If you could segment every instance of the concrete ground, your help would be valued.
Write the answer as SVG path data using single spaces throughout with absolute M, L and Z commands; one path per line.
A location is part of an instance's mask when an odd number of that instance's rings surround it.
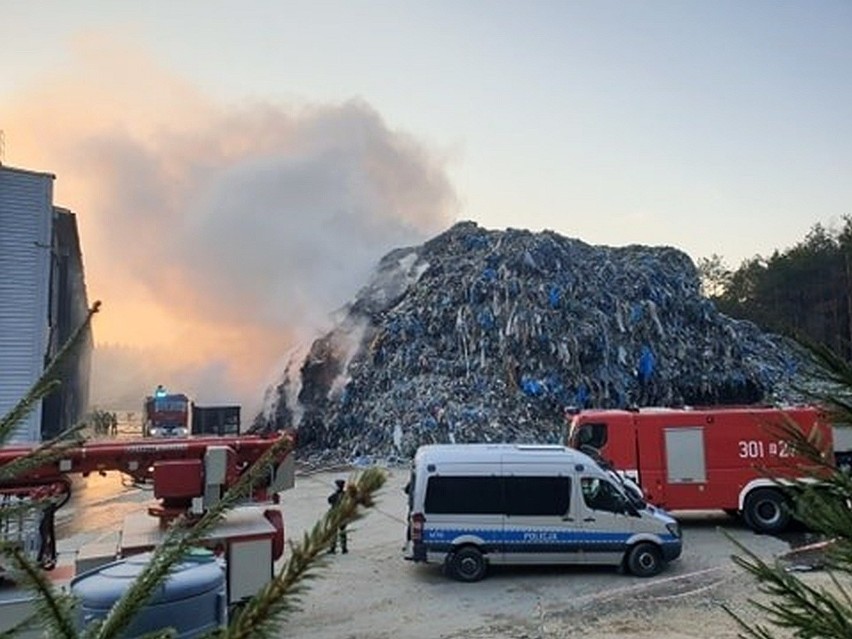
M 469 585 L 447 579 L 438 566 L 412 564 L 403 559 L 402 550 L 405 539 L 406 498 L 402 490 L 408 476 L 407 468 L 388 468 L 388 482 L 379 494 L 376 506 L 349 529 L 349 554 L 326 555 L 327 563 L 300 598 L 300 609 L 285 620 L 280 636 L 297 636 L 301 639 L 375 639 L 491 637 L 533 638 L 583 636 L 587 639 L 629 638 L 737 637 L 738 626 L 722 606 L 726 605 L 751 617 L 746 600 L 755 595 L 754 583 L 732 564 L 730 557 L 737 550 L 726 534 L 764 557 L 771 558 L 787 551 L 790 545 L 781 539 L 756 535 L 720 512 L 679 513 L 684 530 L 684 554 L 657 577 L 644 580 L 603 567 L 541 567 L 493 568 L 483 581 Z M 124 486 L 118 474 L 89 478 L 77 482 L 73 501 L 56 516 L 61 566 L 72 563 L 80 547 L 95 544 L 116 545 L 123 518 L 143 510 L 151 494 L 138 488 Z M 281 494 L 287 538 L 296 543 L 327 510 L 327 496 L 334 489 L 334 479 L 349 477 L 353 470 L 327 470 L 297 474 L 296 487 Z

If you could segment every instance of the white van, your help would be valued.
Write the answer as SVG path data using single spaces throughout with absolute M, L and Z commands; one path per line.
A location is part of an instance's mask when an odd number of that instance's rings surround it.
M 601 468 L 593 459 L 576 450 L 559 446 L 504 444 L 422 445 L 415 455 L 407 491 L 409 504 L 406 560 L 443 564 L 448 575 L 461 581 L 473 582 L 483 578 L 489 564 L 608 564 L 622 566 L 637 576 L 651 576 L 660 572 L 666 563 L 679 557 L 683 547 L 678 522 L 662 510 L 648 504 L 621 486 L 617 476 Z

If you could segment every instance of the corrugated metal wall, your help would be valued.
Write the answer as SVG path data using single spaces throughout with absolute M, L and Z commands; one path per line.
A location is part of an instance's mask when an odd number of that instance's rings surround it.
M 47 356 L 52 359 L 87 317 L 88 304 L 83 265 L 75 214 L 65 209 L 54 207 L 53 216 L 53 253 L 50 292 L 50 334 L 47 347 Z M 88 329 L 73 352 L 60 367 L 61 386 L 42 401 L 41 439 L 53 438 L 83 419 L 88 410 L 90 362 L 92 347 L 92 331 Z
M 53 211 L 52 202 L 53 175 L 24 171 L 0 166 L 0 414 L 6 414 L 23 396 L 39 377 L 43 369 L 48 337 L 48 313 Z M 40 441 L 41 403 L 35 409 L 6 443 Z

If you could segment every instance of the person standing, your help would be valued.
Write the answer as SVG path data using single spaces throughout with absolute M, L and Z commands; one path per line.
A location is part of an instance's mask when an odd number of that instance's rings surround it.
M 652 379 L 656 362 L 655 356 L 651 348 L 647 345 L 643 345 L 636 370 L 636 374 L 639 384 L 640 393 L 638 404 L 639 407 L 652 405 L 654 400 L 652 384 Z
M 341 552 L 344 554 L 348 553 L 346 524 L 344 524 L 339 527 L 338 533 L 335 537 L 329 550 L 330 553 L 336 553 L 337 544 L 339 543 L 341 547 Z M 339 479 L 335 481 L 336 489 L 327 499 L 330 509 L 332 509 L 337 506 L 343 497 L 345 486 L 345 480 Z

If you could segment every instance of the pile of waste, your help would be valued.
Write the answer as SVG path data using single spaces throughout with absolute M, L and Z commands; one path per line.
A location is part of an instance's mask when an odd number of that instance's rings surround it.
M 561 442 L 567 408 L 739 404 L 794 400 L 800 360 L 784 339 L 718 313 L 712 303 L 701 295 L 698 272 L 688 256 L 675 248 L 638 246 L 616 247 L 594 246 L 547 231 L 538 233 L 521 230 L 491 231 L 465 221 L 420 246 L 398 249 L 383 257 L 372 280 L 342 313 L 334 330 L 314 342 L 306 358 L 289 366 L 274 393 L 273 408 L 257 424 L 269 428 L 298 427 L 300 447 L 317 455 L 324 451 L 348 459 L 408 459 L 421 444 L 455 442 Z

